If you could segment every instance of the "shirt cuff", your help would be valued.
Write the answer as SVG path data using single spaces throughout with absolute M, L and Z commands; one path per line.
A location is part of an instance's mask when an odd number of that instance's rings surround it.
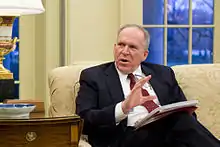
M 122 120 L 126 118 L 128 114 L 124 114 L 123 110 L 122 109 L 122 102 L 121 102 L 117 104 L 115 108 L 115 117 L 116 125 Z

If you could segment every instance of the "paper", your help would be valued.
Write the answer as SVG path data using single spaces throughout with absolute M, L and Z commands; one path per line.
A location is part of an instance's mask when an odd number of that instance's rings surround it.
M 188 111 L 189 113 L 193 113 L 197 108 L 198 101 L 196 100 L 191 100 L 187 101 L 184 101 L 170 104 L 162 106 L 159 107 L 150 112 L 150 113 L 143 118 L 142 118 L 135 122 L 134 128 L 135 127 L 137 129 L 141 127 L 157 120 L 162 118 L 175 112 L 182 111 Z

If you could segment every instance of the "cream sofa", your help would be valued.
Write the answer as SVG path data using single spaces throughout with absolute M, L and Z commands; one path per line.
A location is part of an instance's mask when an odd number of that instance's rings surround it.
M 201 121 L 216 137 L 220 138 L 220 64 L 205 64 L 201 65 L 188 65 L 176 66 L 172 67 L 176 75 L 176 77 L 185 94 L 188 99 L 198 99 L 200 108 L 197 111 L 198 117 Z M 56 68 L 50 72 L 49 76 L 50 100 L 49 114 L 52 116 L 57 116 L 70 115 L 75 113 L 75 99 L 79 86 L 78 80 L 81 71 L 86 68 L 100 63 L 99 61 L 94 63 L 86 64 L 79 64 L 61 67 Z M 80 140 L 80 147 L 87 147 L 91 146 L 85 142 L 86 141 Z
M 172 67 L 175 73 L 177 81 L 184 92 L 185 96 L 189 99 L 197 99 L 199 102 L 199 107 L 197 111 L 198 119 L 218 138 L 220 138 L 220 64 L 193 64 L 191 65 L 182 65 L 174 66 Z

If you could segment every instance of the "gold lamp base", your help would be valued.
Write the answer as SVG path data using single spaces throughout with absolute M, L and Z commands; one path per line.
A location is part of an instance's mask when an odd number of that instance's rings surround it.
M 5 30 L 4 34 L 0 34 L 0 79 L 13 79 L 13 73 L 12 73 L 3 66 L 3 60 L 5 59 L 4 56 L 13 51 L 15 48 L 17 40 L 17 38 L 11 39 L 11 36 L 12 28 L 15 17 L 16 16 L 0 16 L 0 29 L 3 30 L 5 29 L 6 31 Z M 8 31 L 10 27 L 11 30 L 9 31 Z
M 0 73 L 0 79 L 13 79 L 13 73 Z
M 13 73 L 12 73 L 8 70 L 4 68 L 3 64 L 0 64 L 0 79 L 13 79 Z

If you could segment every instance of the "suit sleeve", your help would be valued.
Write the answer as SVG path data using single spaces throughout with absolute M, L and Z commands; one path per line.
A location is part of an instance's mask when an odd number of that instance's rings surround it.
M 92 129 L 92 127 L 96 128 L 97 127 L 105 129 L 108 128 L 116 127 L 115 118 L 115 104 L 110 105 L 102 108 L 100 108 L 98 102 L 100 98 L 99 97 L 99 88 L 98 88 L 96 80 L 94 80 L 94 77 L 91 72 L 83 71 L 80 76 L 80 87 L 77 98 L 76 99 L 76 113 L 84 119 L 84 133 L 88 130 Z
M 169 69 L 171 74 L 172 84 L 172 88 L 171 88 L 173 96 L 175 100 L 175 101 L 179 102 L 180 101 L 186 101 L 187 100 L 182 90 L 178 84 L 178 83 L 175 77 L 174 71 L 170 68 Z

